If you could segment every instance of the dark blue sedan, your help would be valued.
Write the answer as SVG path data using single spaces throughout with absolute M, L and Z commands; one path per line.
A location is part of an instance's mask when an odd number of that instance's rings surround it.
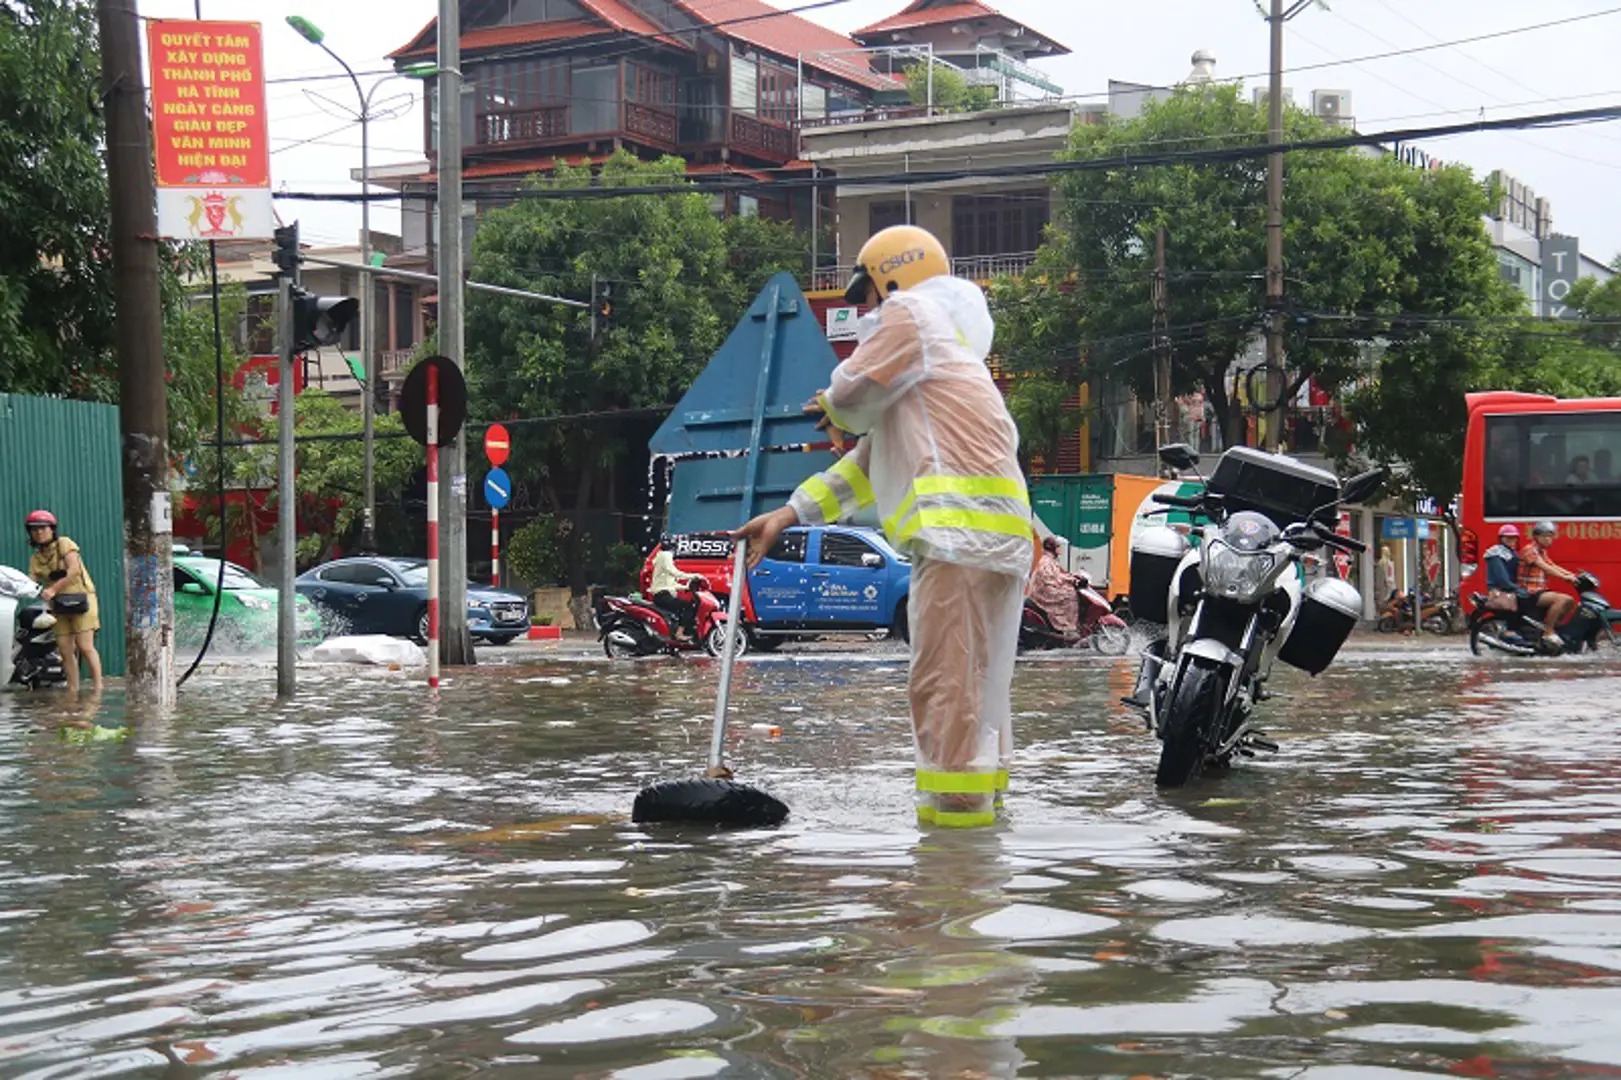
M 330 633 L 379 634 L 412 638 L 420 643 L 427 641 L 427 562 L 421 558 L 375 557 L 340 558 L 301 574 L 295 581 L 296 591 L 318 607 Z M 505 645 L 527 631 L 529 611 L 525 598 L 515 592 L 474 585 L 467 590 L 467 622 L 473 638 L 499 645 Z

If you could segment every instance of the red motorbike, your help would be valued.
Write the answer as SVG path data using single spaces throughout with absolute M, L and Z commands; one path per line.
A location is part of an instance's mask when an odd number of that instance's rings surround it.
M 597 614 L 598 635 L 609 658 L 626 658 L 662 654 L 672 655 L 701 649 L 711 656 L 719 657 L 725 649 L 727 613 L 704 577 L 693 578 L 691 593 L 696 603 L 696 637 L 675 636 L 679 617 L 660 608 L 651 600 L 638 597 L 605 597 Z M 739 656 L 747 651 L 747 633 L 738 632 L 733 654 Z
M 1021 651 L 1031 649 L 1084 648 L 1090 646 L 1105 656 L 1122 656 L 1130 649 L 1131 635 L 1127 623 L 1114 613 L 1108 601 L 1091 587 L 1085 573 L 1072 576 L 1079 603 L 1079 627 L 1074 633 L 1067 633 L 1056 627 L 1048 613 L 1030 598 L 1026 598 L 1020 626 L 1019 647 Z

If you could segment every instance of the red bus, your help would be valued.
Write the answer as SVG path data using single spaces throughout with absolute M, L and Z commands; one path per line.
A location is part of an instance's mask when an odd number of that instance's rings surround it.
M 1462 599 L 1487 588 L 1481 558 L 1505 522 L 1520 526 L 1523 544 L 1530 542 L 1530 525 L 1538 520 L 1553 520 L 1559 532 L 1549 555 L 1566 570 L 1594 572 L 1611 591 L 1621 588 L 1621 398 L 1565 399 L 1519 392 L 1497 391 L 1467 394 L 1468 420 L 1461 492 Z M 1550 587 L 1567 588 L 1553 581 Z

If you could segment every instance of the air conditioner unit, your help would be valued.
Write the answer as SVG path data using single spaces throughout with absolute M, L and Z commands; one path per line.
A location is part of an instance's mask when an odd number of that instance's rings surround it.
M 1342 90 L 1313 90 L 1312 95 L 1312 111 L 1315 116 L 1331 123 L 1350 123 L 1354 117 L 1351 92 Z

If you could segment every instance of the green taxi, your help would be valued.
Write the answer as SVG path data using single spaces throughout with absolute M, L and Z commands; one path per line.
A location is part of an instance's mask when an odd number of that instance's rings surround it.
M 234 647 L 273 647 L 276 640 L 277 590 L 235 563 L 225 562 L 221 581 L 221 561 L 193 552 L 184 545 L 175 545 L 173 554 L 176 643 L 193 647 L 201 645 L 214 609 L 216 585 L 223 584 L 214 643 Z M 298 644 L 317 644 L 324 636 L 318 613 L 309 601 L 300 595 L 296 600 L 295 621 Z

